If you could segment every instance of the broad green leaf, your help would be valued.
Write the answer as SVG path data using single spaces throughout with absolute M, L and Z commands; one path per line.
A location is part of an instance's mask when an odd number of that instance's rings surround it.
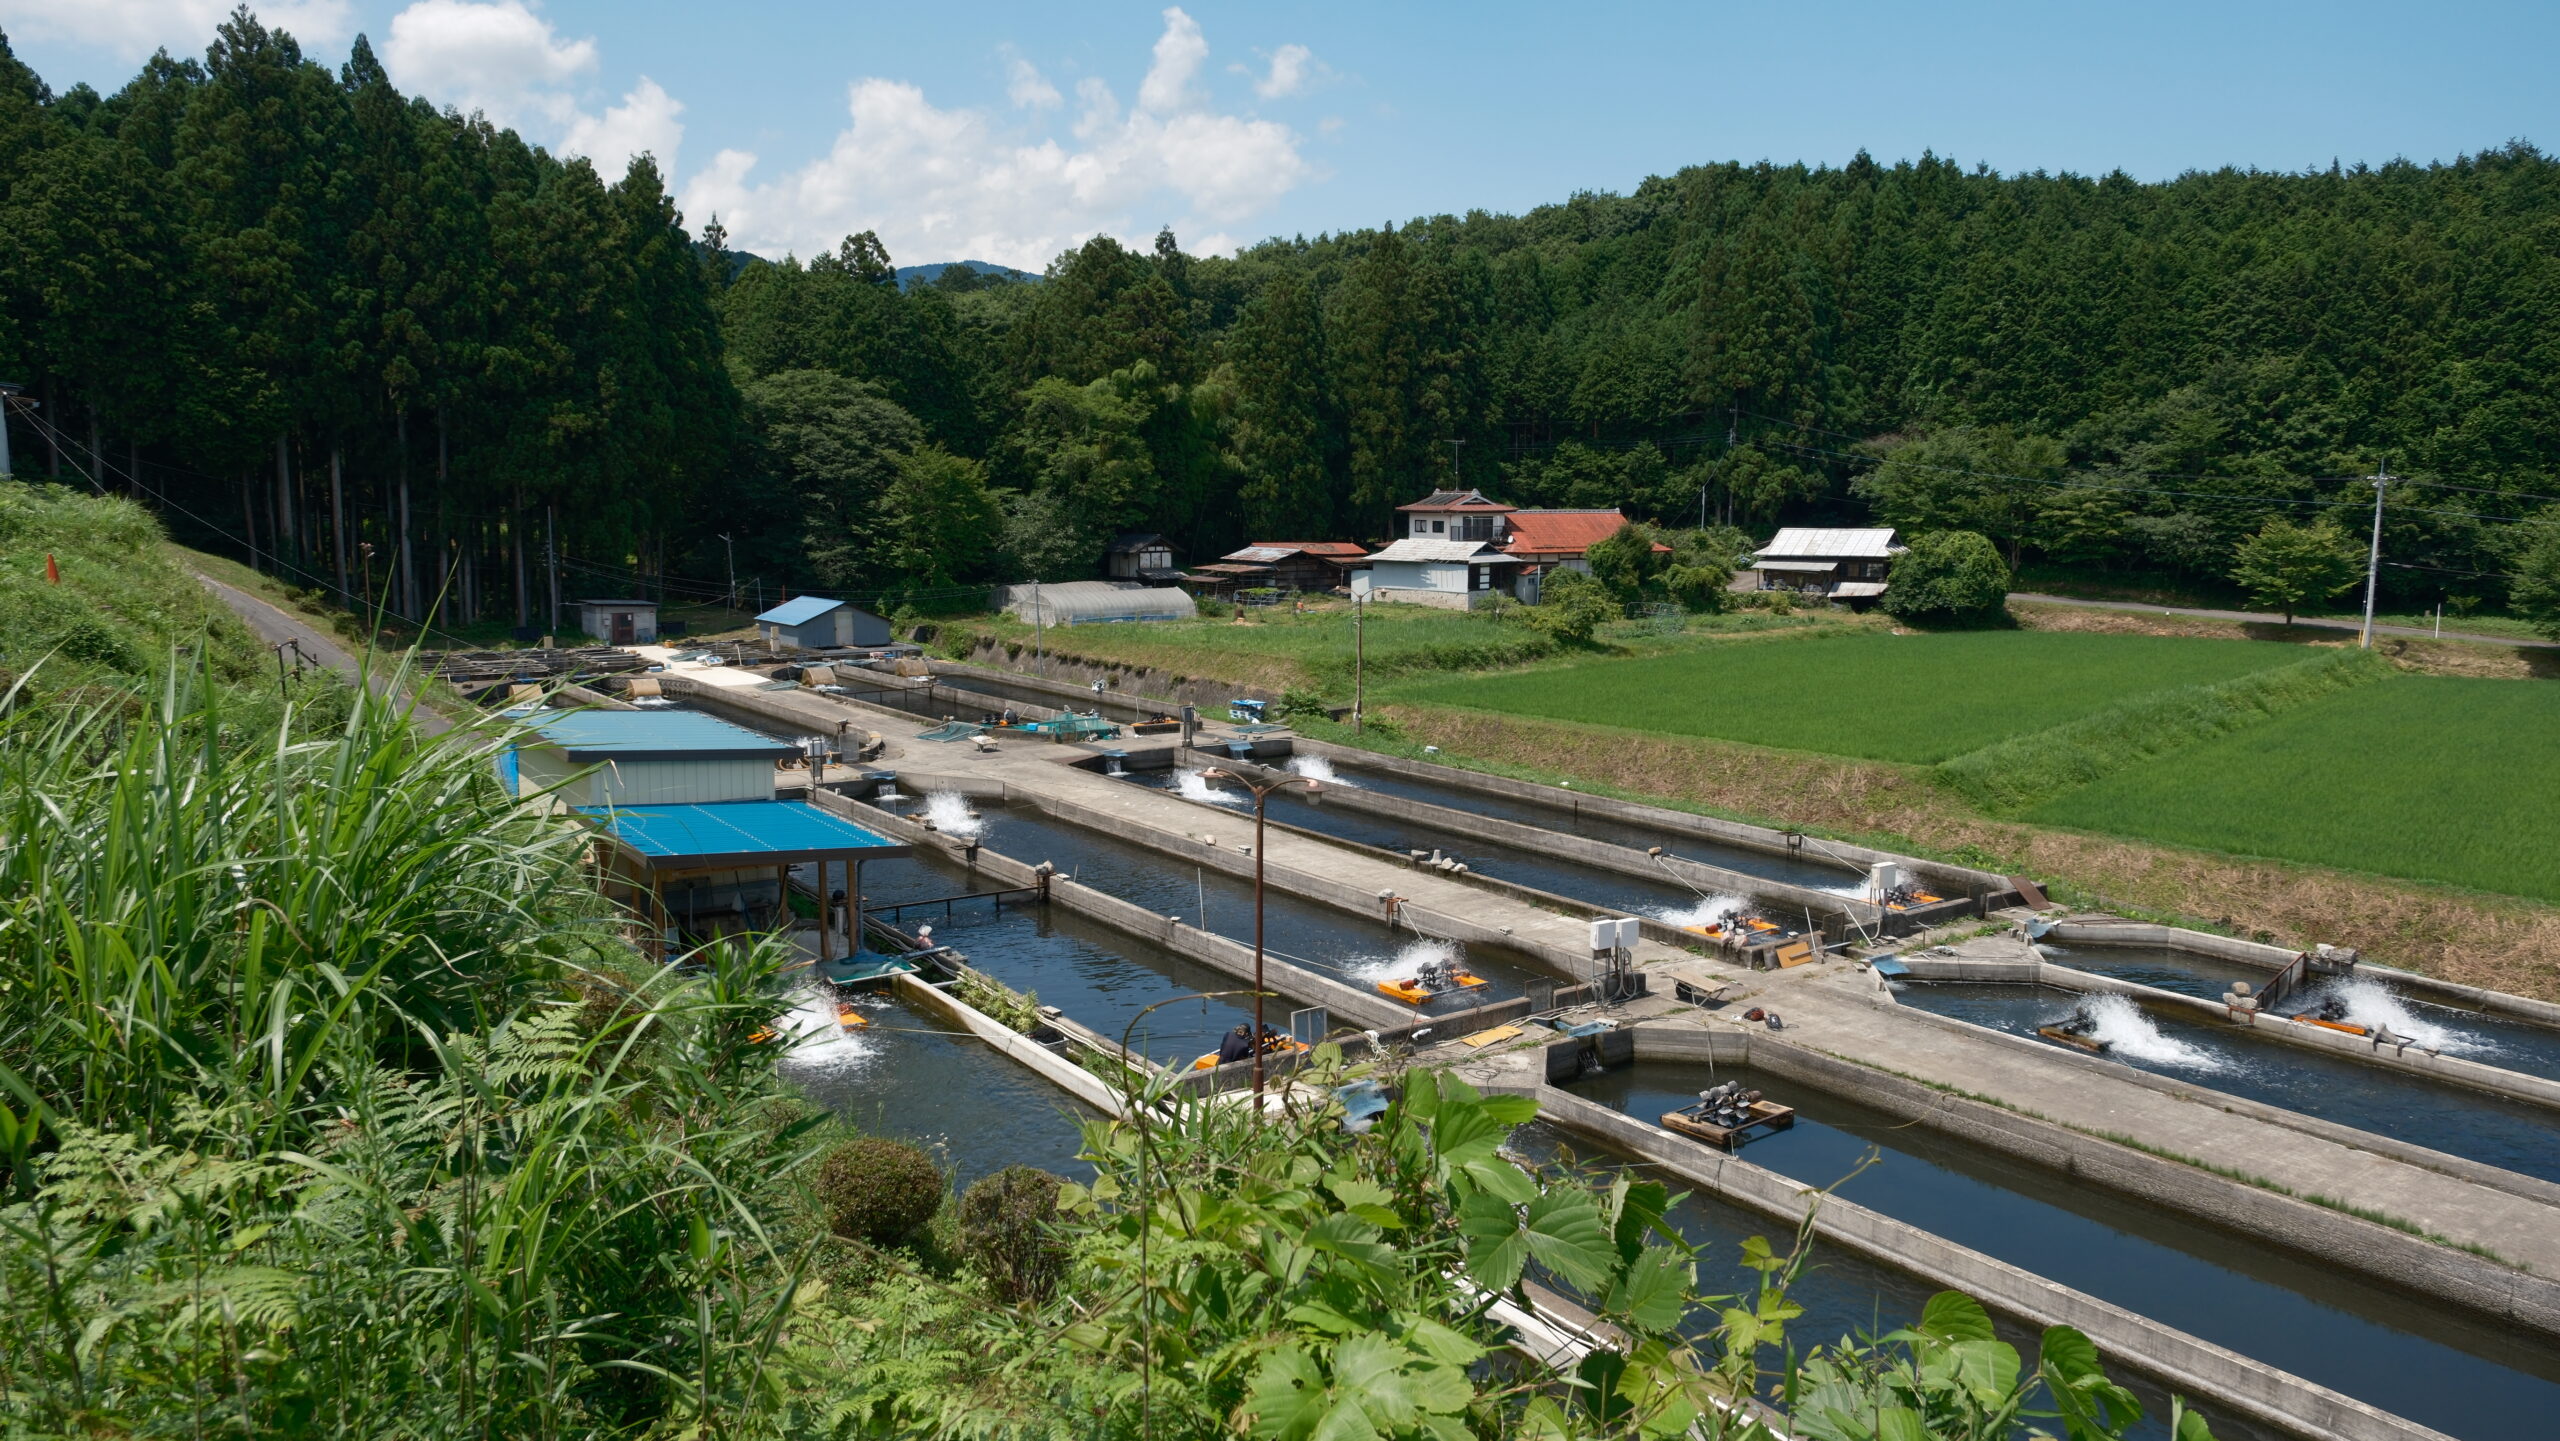
M 2209 1427 L 2201 1414 L 2183 1409 L 2183 1401 L 2173 1398 L 2172 1407 L 2176 1414 L 2174 1441 L 2214 1441 Z
M 1394 1248 L 1381 1242 L 1379 1228 L 1356 1216 L 1346 1213 L 1336 1213 L 1322 1218 L 1306 1231 L 1306 1244 L 1316 1250 L 1335 1255 L 1364 1268 L 1376 1279 L 1392 1274 L 1396 1253 Z
M 1495 1292 L 1509 1291 L 1519 1280 L 1529 1254 L 1529 1243 L 1514 1207 L 1493 1196 L 1479 1193 L 1467 1197 L 1460 1208 L 1459 1229 L 1467 1244 L 1467 1262 L 1470 1275 L 1477 1284 Z
M 1539 1104 L 1534 1097 L 1507 1095 L 1485 1096 L 1479 1103 L 1485 1115 L 1499 1125 L 1516 1126 L 1530 1121 L 1538 1114 Z
M 1645 1331 L 1664 1331 L 1676 1325 L 1685 1311 L 1686 1290 L 1694 1279 L 1694 1268 L 1678 1253 L 1660 1246 L 1642 1249 L 1611 1288 L 1603 1309 L 1624 1319 L 1631 1325 Z
M 1266 1354 L 1257 1368 L 1249 1387 L 1245 1408 L 1252 1420 L 1252 1434 L 1267 1441 L 1301 1441 L 1314 1435 L 1331 1408 L 1332 1397 L 1314 1360 L 1296 1346 L 1283 1346 Z
M 1608 1285 L 1617 1259 L 1596 1203 L 1586 1195 L 1558 1191 L 1544 1194 L 1528 1205 L 1527 1230 L 1530 1250 L 1537 1260 L 1566 1282 L 1587 1293 L 1598 1294 Z
M 1997 1337 L 1990 1318 L 1979 1302 L 1959 1292 L 1942 1290 L 1927 1301 L 1917 1330 L 1942 1341 L 1993 1340 Z
M 1904 1407 L 1886 1407 L 1877 1412 L 1875 1435 L 1878 1441 L 1933 1441 L 1926 1422 L 1920 1412 Z
M 1386 1186 L 1373 1180 L 1355 1176 L 1328 1177 L 1324 1186 L 1346 1208 L 1366 1205 L 1384 1207 L 1392 1202 L 1393 1194 Z
M 1487 1348 L 1449 1327 L 1426 1318 L 1413 1324 L 1408 1340 L 1424 1354 L 1447 1365 L 1464 1366 L 1471 1365 L 1487 1353 Z
M 1460 1169 L 1462 1174 L 1489 1193 L 1510 1204 L 1525 1205 L 1535 1200 L 1539 1193 L 1537 1183 L 1513 1163 L 1496 1154 L 1466 1162 Z

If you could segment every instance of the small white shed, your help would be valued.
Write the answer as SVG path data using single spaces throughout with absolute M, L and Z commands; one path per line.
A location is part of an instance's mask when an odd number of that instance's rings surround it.
M 573 604 L 582 633 L 606 645 L 654 644 L 658 636 L 658 604 L 644 599 L 577 599 Z

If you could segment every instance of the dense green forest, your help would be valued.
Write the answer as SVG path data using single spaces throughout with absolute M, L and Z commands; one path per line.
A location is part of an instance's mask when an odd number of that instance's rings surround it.
M 828 255 L 768 263 L 730 255 L 712 216 L 689 233 L 646 158 L 616 181 L 390 87 L 365 45 L 334 75 L 242 13 L 199 62 L 158 58 L 118 94 L 52 93 L 13 60 L 0 77 L 0 224 L 8 235 L 0 376 L 22 379 L 49 430 L 15 427 L 21 474 L 89 471 L 158 502 L 178 531 L 311 580 L 386 585 L 404 612 L 449 584 L 459 618 L 540 607 L 553 548 L 567 594 L 636 587 L 702 597 L 746 577 L 868 595 L 1091 570 L 1114 529 L 1162 530 L 1193 560 L 1253 538 L 1381 537 L 1393 505 L 1453 478 L 1528 505 L 1612 505 L 1672 523 L 1855 520 L 1980 531 L 2015 559 L 2219 582 L 2239 540 L 2275 517 L 2362 528 L 2377 466 L 2392 472 L 2385 589 L 2394 602 L 2499 600 L 2560 475 L 2560 166 L 2522 142 L 2448 163 L 2133 179 L 1999 174 L 1934 158 L 1837 167 L 1714 164 L 1510 217 L 1477 212 L 1203 257 L 1095 238 L 1028 284 L 959 269 L 909 288 L 867 232 Z

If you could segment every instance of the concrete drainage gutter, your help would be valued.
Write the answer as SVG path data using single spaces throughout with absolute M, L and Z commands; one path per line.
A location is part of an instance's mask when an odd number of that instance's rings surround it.
M 1981 1300 L 1986 1306 L 2038 1326 L 2071 1325 L 2086 1334 L 2107 1357 L 2189 1395 L 2212 1399 L 2261 1423 L 2313 1441 L 2445 1441 L 2441 1433 L 1845 1200 L 1827 1196 L 1814 1212 L 1814 1231 L 1819 1240 Z M 1715 1151 L 1550 1085 L 1508 1088 L 1539 1100 L 1543 1120 L 1588 1136 L 1665 1171 L 1687 1186 L 1791 1225 L 1801 1222 L 1813 1194 L 1808 1187 L 1748 1162 Z M 1728 1063 L 1747 1057 L 1750 1037 L 1699 1034 L 1709 1042 L 1735 1042 Z

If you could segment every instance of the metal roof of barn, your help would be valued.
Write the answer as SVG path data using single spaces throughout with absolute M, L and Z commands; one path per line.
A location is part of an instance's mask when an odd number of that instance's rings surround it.
M 755 617 L 756 622 L 797 627 L 847 604 L 843 601 L 811 596 L 802 596 L 793 598 Z
M 1834 572 L 1838 567 L 1838 563 L 1831 561 L 1783 561 L 1763 560 L 1755 563 L 1752 570 L 1816 574 Z
M 738 801 L 717 803 L 577 808 L 579 813 L 597 822 L 610 839 L 657 871 L 773 864 L 816 857 L 882 859 L 911 854 L 911 848 L 800 801 Z
M 1366 547 L 1354 542 L 1255 541 L 1252 548 L 1299 552 L 1329 558 L 1358 558 L 1367 555 Z
M 787 756 L 799 754 L 791 744 L 700 713 L 677 710 L 553 712 L 532 723 L 532 729 L 574 759 L 637 761 L 723 756 Z
M 1893 528 L 1808 528 L 1790 527 L 1780 529 L 1770 543 L 1755 553 L 1763 558 L 1823 558 L 1888 559 L 1905 548 L 1895 544 Z
M 1473 489 L 1461 490 L 1439 489 L 1419 501 L 1397 507 L 1400 512 L 1468 510 L 1508 512 L 1515 508 L 1485 497 L 1480 491 Z
M 1366 558 L 1373 562 L 1429 562 L 1489 564 L 1500 563 L 1517 563 L 1518 558 L 1493 551 L 1488 542 L 1422 538 L 1406 538 L 1395 542 Z
M 1886 591 L 1886 584 L 1879 582 L 1844 582 L 1834 587 L 1830 595 L 1841 598 L 1865 598 L 1881 596 Z

